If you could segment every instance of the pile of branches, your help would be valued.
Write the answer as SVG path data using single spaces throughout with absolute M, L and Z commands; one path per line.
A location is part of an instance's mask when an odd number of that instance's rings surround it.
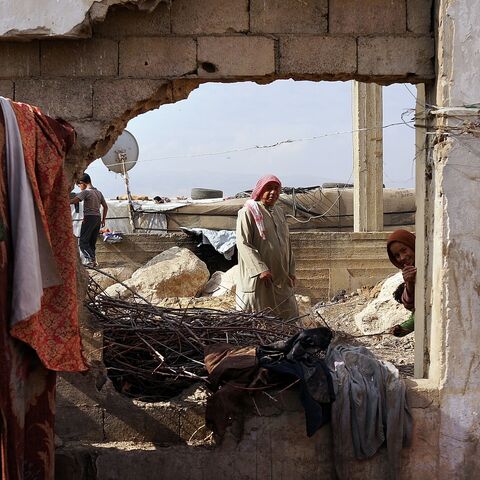
M 87 306 L 95 320 L 102 326 L 104 346 L 103 358 L 110 377 L 118 390 L 128 395 L 154 401 L 170 398 L 195 382 L 208 382 L 203 360 L 205 346 L 215 343 L 224 342 L 236 346 L 265 345 L 288 338 L 302 330 L 296 324 L 296 319 L 285 321 L 273 316 L 267 312 L 249 313 L 201 308 L 174 309 L 155 306 L 136 294 L 129 300 L 110 297 L 99 290 L 98 284 L 91 280 L 90 282 Z

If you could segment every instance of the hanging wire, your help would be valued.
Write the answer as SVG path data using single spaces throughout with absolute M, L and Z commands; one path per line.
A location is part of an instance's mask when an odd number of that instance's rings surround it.
M 314 141 L 328 137 L 351 134 L 365 131 L 391 128 L 392 127 L 405 125 L 407 123 L 413 123 L 415 120 L 408 121 L 404 121 L 403 118 L 401 122 L 396 122 L 381 126 L 370 127 L 347 131 L 340 131 L 321 134 L 315 136 L 309 137 L 290 139 L 281 140 L 271 144 L 259 145 L 255 145 L 215 152 L 208 152 L 192 154 L 186 154 L 153 158 L 143 160 L 143 162 L 159 161 L 186 158 L 193 158 L 225 155 L 235 153 L 240 153 L 253 150 L 272 149 L 284 145 L 310 141 Z M 109 166 L 112 166 L 118 165 L 114 163 Z

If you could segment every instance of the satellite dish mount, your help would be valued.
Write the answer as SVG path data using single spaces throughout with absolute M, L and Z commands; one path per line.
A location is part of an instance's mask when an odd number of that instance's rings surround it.
M 122 175 L 124 179 L 129 207 L 128 209 L 130 224 L 134 233 L 136 229 L 134 219 L 135 210 L 134 209 L 129 184 L 129 180 L 128 171 L 134 167 L 138 159 L 139 153 L 139 149 L 138 144 L 134 136 L 125 129 L 104 157 L 101 158 L 103 162 L 109 170 Z

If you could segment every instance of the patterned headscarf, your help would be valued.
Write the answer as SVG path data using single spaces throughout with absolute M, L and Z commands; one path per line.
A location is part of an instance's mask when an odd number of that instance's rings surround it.
M 387 250 L 389 258 L 392 264 L 399 268 L 403 268 L 396 261 L 390 249 L 391 245 L 395 242 L 398 242 L 403 244 L 410 248 L 415 252 L 415 240 L 416 238 L 414 234 L 410 232 L 403 229 L 398 229 L 390 234 L 387 240 Z
M 270 183 L 268 182 L 273 182 L 278 184 L 281 189 L 281 181 L 276 176 L 272 175 L 265 175 L 258 180 L 252 192 L 251 197 L 254 200 L 259 200 L 266 184 Z

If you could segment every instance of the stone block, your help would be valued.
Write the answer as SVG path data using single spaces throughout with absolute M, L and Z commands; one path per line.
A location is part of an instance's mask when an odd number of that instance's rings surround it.
M 116 7 L 111 7 L 104 21 L 100 23 L 96 23 L 93 28 L 94 36 L 100 36 L 112 38 L 118 38 L 130 36 L 140 36 L 170 34 L 170 9 L 166 2 L 160 2 L 153 12 L 140 11 L 135 8 L 130 8 L 126 6 Z
M 56 411 L 55 432 L 63 442 L 74 441 L 88 441 L 99 442 L 104 440 L 104 409 L 94 406 L 62 406 L 58 405 Z
M 14 95 L 14 84 L 12 81 L 6 80 L 0 80 L 0 95 L 12 99 Z
M 92 116 L 92 85 L 90 81 L 86 80 L 75 80 L 69 79 L 47 80 L 40 79 L 24 80 L 15 81 L 15 100 L 32 104 L 44 109 L 45 112 L 51 116 L 64 118 L 65 120 L 78 119 L 84 119 Z
M 151 406 L 142 406 L 140 402 L 134 402 L 125 398 L 115 397 L 108 407 L 105 413 L 104 429 L 106 441 L 113 441 L 154 442 L 158 444 L 176 444 L 183 443 L 183 439 L 180 436 L 180 415 L 177 409 L 166 406 L 159 406 L 155 404 L 151 404 Z
M 55 452 L 55 480 L 90 480 L 96 478 L 93 459 L 95 455 L 86 448 L 77 447 L 75 448 L 57 448 Z
M 120 80 L 98 81 L 94 84 L 93 101 L 93 114 L 95 119 L 110 120 L 124 117 L 127 112 L 130 118 L 134 116 L 133 112 L 142 113 L 148 109 L 144 104 L 149 104 L 150 108 L 158 106 L 163 103 L 171 103 L 171 92 L 167 82 L 154 80 L 118 79 Z M 149 103 L 153 103 L 152 107 Z
M 434 43 L 433 38 L 429 36 L 415 37 L 390 37 L 360 37 L 358 40 L 358 75 L 396 76 L 409 78 L 413 76 L 423 79 L 427 79 L 434 78 L 435 74 L 434 67 Z
M 172 93 L 174 101 L 182 100 L 188 98 L 189 94 L 199 86 L 201 82 L 195 79 L 179 79 L 172 81 Z
M 0 78 L 29 77 L 34 76 L 38 76 L 40 72 L 39 49 L 39 43 L 35 41 L 33 42 L 0 42 Z
M 405 0 L 330 0 L 329 15 L 329 32 L 332 34 L 349 34 L 353 35 L 364 34 L 387 34 L 404 33 L 406 30 L 406 7 Z
M 100 390 L 101 385 L 97 384 L 97 380 L 90 370 L 87 374 L 83 374 L 63 372 L 57 376 L 56 402 L 58 406 L 99 406 L 103 399 L 104 395 Z
M 294 74 L 303 75 L 307 74 L 344 75 L 352 75 L 356 70 L 357 65 L 356 48 L 357 50 L 355 38 L 343 37 L 307 36 L 286 36 L 280 38 L 280 73 L 283 75 L 290 75 Z
M 274 40 L 269 38 L 252 36 L 235 36 L 231 37 L 200 37 L 198 40 L 198 52 L 199 76 L 206 77 L 251 76 L 260 76 L 273 74 L 275 71 L 275 57 Z
M 265 0 L 252 0 L 250 6 L 250 30 L 255 33 L 297 33 L 326 34 L 328 30 L 328 0 L 270 0 L 266 3 Z
M 175 0 L 172 5 L 171 10 L 171 17 L 172 33 L 177 34 L 210 34 L 240 32 L 246 32 L 249 28 L 248 0 Z
M 433 32 L 433 17 L 432 6 L 433 0 L 407 0 L 407 30 L 414 33 L 421 34 L 427 34 Z
M 131 37 L 120 41 L 120 75 L 127 77 L 142 77 L 146 78 L 159 77 L 174 77 L 188 74 L 196 71 L 196 40 L 189 38 L 172 38 L 160 37 L 156 38 L 142 37 Z
M 94 40 L 78 40 L 74 41 L 62 40 L 43 41 L 41 44 L 41 71 L 43 76 L 67 76 L 71 77 L 112 76 L 117 75 L 118 69 L 118 43 L 110 39 L 96 39 Z

